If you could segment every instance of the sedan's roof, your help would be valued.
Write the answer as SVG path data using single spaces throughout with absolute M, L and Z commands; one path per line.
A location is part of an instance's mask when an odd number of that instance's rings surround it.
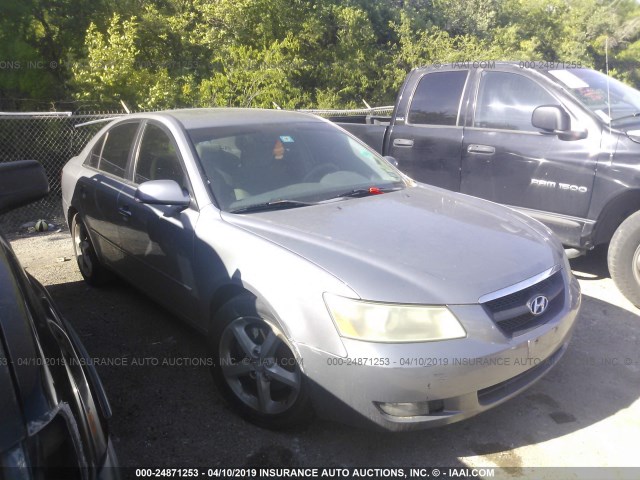
M 177 120 L 188 130 L 194 129 L 227 126 L 227 127 L 260 123 L 285 123 L 318 122 L 323 121 L 312 115 L 304 113 L 291 111 L 243 108 L 194 108 L 192 109 L 183 109 L 154 112 L 154 115 L 159 115 L 172 117 Z

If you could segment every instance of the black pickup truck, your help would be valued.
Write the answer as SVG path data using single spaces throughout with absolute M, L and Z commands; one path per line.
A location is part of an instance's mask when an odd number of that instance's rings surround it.
M 601 244 L 608 244 L 608 262 L 611 276 L 622 293 L 636 305 L 640 307 L 640 92 L 601 73 L 577 65 L 487 62 L 483 68 L 454 64 L 418 68 L 409 73 L 400 91 L 391 117 L 361 117 L 361 123 L 338 123 L 384 155 L 394 157 L 399 168 L 415 180 L 508 205 L 545 223 L 564 243 L 570 256 L 576 256 Z

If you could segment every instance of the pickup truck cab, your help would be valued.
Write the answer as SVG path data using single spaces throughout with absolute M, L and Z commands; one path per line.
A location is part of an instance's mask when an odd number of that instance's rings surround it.
M 473 68 L 465 63 L 418 68 L 409 73 L 399 93 L 391 118 L 367 118 L 366 124 L 344 123 L 340 125 L 387 156 L 394 157 L 400 169 L 415 180 L 490 200 L 512 207 L 546 224 L 575 256 L 602 244 L 609 244 L 608 260 L 611 276 L 622 293 L 636 305 L 640 307 L 640 92 L 606 75 L 577 65 L 545 64 L 543 68 L 532 68 L 534 62 L 483 62 L 485 68 Z

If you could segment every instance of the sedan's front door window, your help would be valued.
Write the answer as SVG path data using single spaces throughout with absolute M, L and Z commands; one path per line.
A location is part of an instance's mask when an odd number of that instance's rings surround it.
M 174 180 L 182 187 L 187 189 L 185 177 L 175 145 L 167 133 L 159 127 L 153 124 L 148 124 L 145 128 L 139 151 L 135 177 L 135 183 L 141 183 L 151 180 Z
M 98 167 L 102 171 L 114 175 L 121 178 L 125 177 L 127 163 L 132 144 L 137 132 L 139 124 L 138 122 L 131 122 L 118 125 L 111 129 L 107 134 Z

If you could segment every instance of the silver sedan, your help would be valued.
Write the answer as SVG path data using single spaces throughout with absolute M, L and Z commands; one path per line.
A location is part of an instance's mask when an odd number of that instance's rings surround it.
M 112 121 L 63 169 L 63 207 L 69 223 L 79 268 L 87 282 L 98 287 L 117 274 L 208 336 L 215 381 L 221 393 L 246 419 L 276 429 L 308 421 L 314 413 L 354 424 L 401 430 L 441 425 L 467 418 L 513 397 L 548 372 L 565 353 L 580 306 L 580 291 L 560 244 L 543 224 L 496 204 L 416 183 L 399 172 L 391 163 L 338 127 L 314 116 L 293 112 L 243 109 L 195 109 L 131 115 Z

